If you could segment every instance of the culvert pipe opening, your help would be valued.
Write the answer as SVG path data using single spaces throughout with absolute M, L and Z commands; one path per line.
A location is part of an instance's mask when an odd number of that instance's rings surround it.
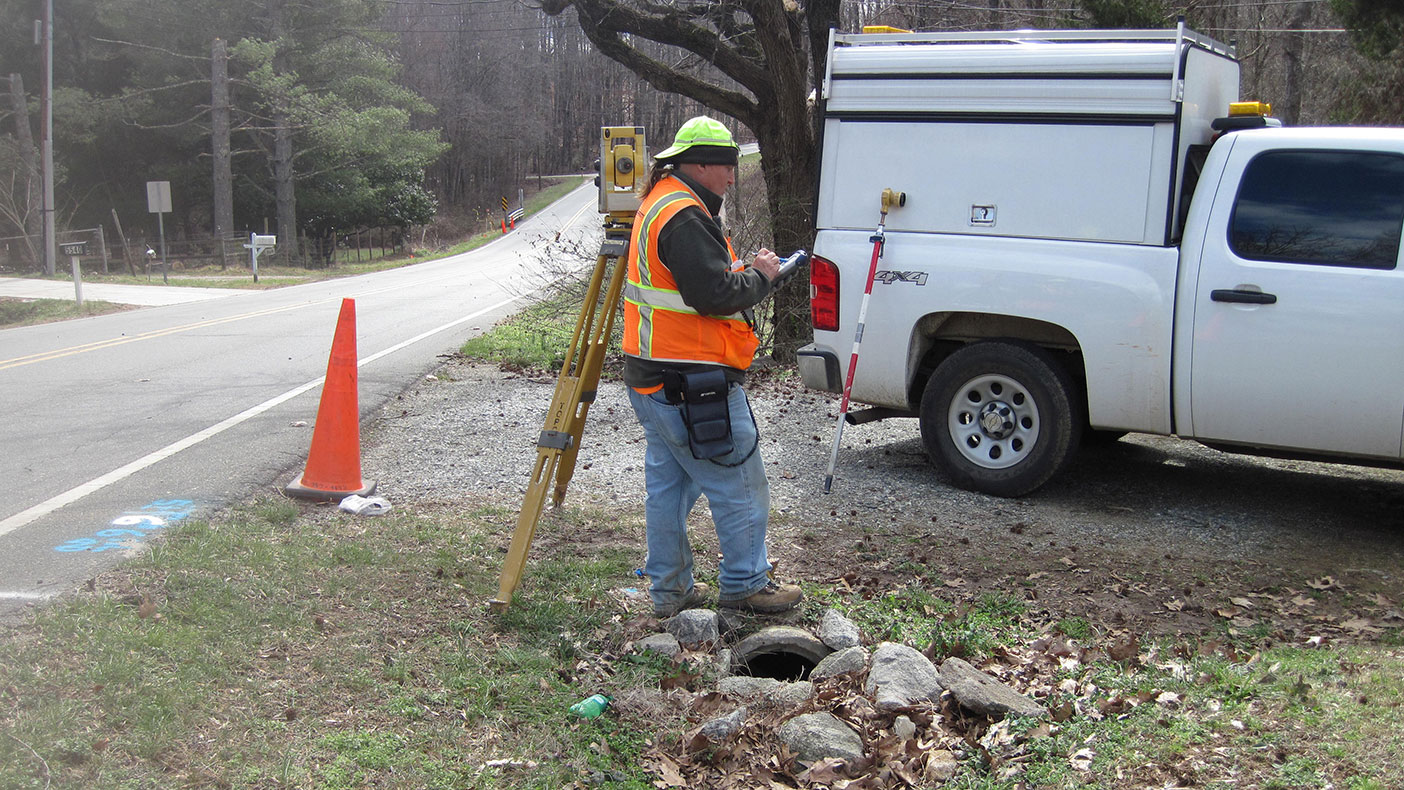
M 756 677 L 770 678 L 784 682 L 793 682 L 806 680 L 817 663 L 801 654 L 783 650 L 778 650 L 773 652 L 756 653 L 741 657 L 738 669 L 740 674 Z

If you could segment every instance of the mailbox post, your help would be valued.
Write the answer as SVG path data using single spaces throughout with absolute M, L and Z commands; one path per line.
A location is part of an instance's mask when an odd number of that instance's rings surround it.
M 81 281 L 81 273 L 79 260 L 80 256 L 88 254 L 88 246 L 86 242 L 60 243 L 63 254 L 70 256 L 73 278 L 75 286 L 76 307 L 81 308 L 83 304 Z
M 258 258 L 260 254 L 276 246 L 277 240 L 276 235 L 261 235 L 250 232 L 249 243 L 243 244 L 244 248 L 249 249 L 254 282 L 258 282 Z

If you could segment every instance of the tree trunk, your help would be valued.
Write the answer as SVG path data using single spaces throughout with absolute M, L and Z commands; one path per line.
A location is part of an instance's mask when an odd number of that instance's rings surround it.
M 220 237 L 233 230 L 233 205 L 230 133 L 230 111 L 226 44 L 223 39 L 215 38 L 212 49 L 212 64 L 211 112 L 212 120 L 211 143 L 213 166 L 213 233 Z
M 1283 96 L 1277 114 L 1285 125 L 1297 125 L 1300 121 L 1302 98 L 1302 57 L 1305 46 L 1305 34 L 1300 32 L 1287 32 L 1283 55 L 1285 72 L 1284 79 Z M 1312 9 L 1309 3 L 1303 2 L 1296 5 L 1289 16 L 1286 27 L 1293 31 L 1299 31 L 1309 22 Z
M 10 77 L 10 91 L 12 108 L 15 118 L 16 140 L 24 170 L 24 206 L 16 206 L 16 214 L 22 218 L 25 251 L 30 264 L 37 270 L 43 265 L 39 252 L 39 246 L 43 231 L 40 213 L 38 152 L 35 148 L 27 108 L 27 102 L 20 73 L 12 73 Z
M 296 211 L 292 143 L 292 132 L 288 115 L 284 112 L 277 112 L 274 119 L 275 129 L 274 155 L 273 159 L 277 221 L 278 251 L 290 263 L 295 263 L 298 256 L 298 232 L 296 222 Z

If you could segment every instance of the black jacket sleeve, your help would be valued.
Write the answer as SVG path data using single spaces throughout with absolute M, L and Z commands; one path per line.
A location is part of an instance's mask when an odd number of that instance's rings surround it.
M 662 230 L 659 237 L 659 256 L 672 274 L 684 303 L 704 315 L 729 315 L 755 306 L 770 292 L 770 280 L 760 272 L 748 269 L 740 272 L 730 272 L 731 262 L 725 239 L 715 221 L 697 207 L 687 207 L 673 217 Z

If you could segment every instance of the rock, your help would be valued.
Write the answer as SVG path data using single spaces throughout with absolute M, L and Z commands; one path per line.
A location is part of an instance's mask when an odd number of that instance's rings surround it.
M 792 654 L 807 661 L 811 666 L 815 665 L 831 652 L 820 640 L 805 630 L 790 626 L 772 626 L 760 630 L 748 636 L 735 645 L 734 650 L 737 663 L 749 666 L 751 660 L 758 656 L 769 654 Z
M 683 646 L 692 647 L 720 641 L 716 611 L 701 609 L 689 609 L 681 612 L 665 621 L 664 625 L 671 634 L 675 636 Z
M 861 737 L 841 721 L 829 713 L 813 713 L 794 717 L 781 726 L 778 732 L 779 739 L 795 754 L 800 762 L 809 763 L 831 757 L 847 760 L 854 760 L 863 757 L 863 745 Z
M 715 744 L 722 743 L 739 731 L 748 713 L 747 708 L 743 707 L 733 711 L 730 715 L 714 719 L 704 724 L 699 730 L 699 734 Z
M 651 651 L 657 652 L 670 658 L 675 658 L 680 654 L 681 650 L 678 638 L 670 633 L 658 633 L 645 638 L 635 643 L 635 649 L 640 653 Z
M 716 652 L 715 663 L 719 677 L 725 677 L 731 675 L 733 671 L 733 651 L 729 648 L 722 648 Z
M 946 750 L 935 750 L 927 754 L 923 773 L 928 781 L 943 783 L 953 779 L 959 769 L 959 764 L 954 754 Z
M 792 683 L 784 683 L 768 695 L 769 699 L 779 706 L 786 709 L 794 707 L 810 699 L 814 693 L 814 684 L 809 681 L 799 681 Z
M 909 646 L 893 643 L 882 643 L 874 653 L 864 691 L 873 697 L 878 710 L 888 710 L 905 707 L 923 702 L 938 700 L 943 688 L 935 667 L 924 655 Z
M 916 724 L 908 717 L 904 715 L 896 717 L 893 723 L 893 731 L 896 736 L 904 741 L 910 739 L 915 736 L 916 728 Z
M 780 681 L 770 678 L 739 676 L 723 677 L 718 683 L 718 690 L 722 693 L 748 700 L 759 701 L 775 691 L 781 685 Z
M 813 684 L 808 681 L 785 683 L 771 678 L 740 676 L 723 677 L 718 683 L 719 692 L 750 702 L 774 704 L 786 708 L 792 707 L 809 699 L 813 694 Z
M 940 681 L 953 695 L 960 704 L 970 710 L 984 715 L 999 716 L 1012 714 L 1022 716 L 1045 716 L 1048 712 L 1044 707 L 1028 697 L 1020 694 L 962 659 L 951 656 L 943 662 L 940 672 Z
M 821 660 L 810 673 L 810 679 L 815 681 L 841 674 L 858 671 L 867 668 L 869 657 L 868 653 L 863 647 L 853 646 L 833 653 Z
M 858 646 L 860 642 L 860 632 L 857 626 L 835 609 L 827 609 L 823 615 L 819 629 L 819 638 L 827 646 L 836 651 Z

